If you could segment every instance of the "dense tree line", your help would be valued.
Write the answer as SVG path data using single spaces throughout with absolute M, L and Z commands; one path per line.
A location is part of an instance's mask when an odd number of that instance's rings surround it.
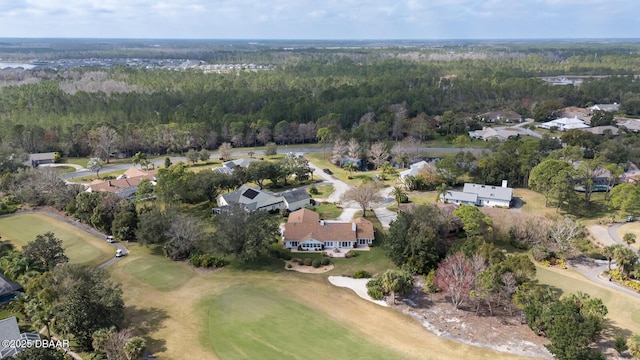
M 227 74 L 207 74 L 197 70 L 181 71 L 116 68 L 95 75 L 97 88 L 68 92 L 69 83 L 85 81 L 81 70 L 33 76 L 33 81 L 16 82 L 0 90 L 0 141 L 29 152 L 58 150 L 66 155 L 81 156 L 119 150 L 130 156 L 139 151 L 150 153 L 185 152 L 190 149 L 214 149 L 223 141 L 232 142 L 234 146 L 265 144 L 272 141 L 283 144 L 316 142 L 319 129 L 334 127 L 338 132 L 352 135 L 363 143 L 412 136 L 418 139 L 427 139 L 437 130 L 444 134 L 464 134 L 467 129 L 477 127 L 462 119 L 488 110 L 513 109 L 525 116 L 548 117 L 544 104 L 584 106 L 590 103 L 619 102 L 628 114 L 638 114 L 640 86 L 633 77 L 620 75 L 587 81 L 579 88 L 568 86 L 550 86 L 537 78 L 540 66 L 563 68 L 558 64 L 532 56 L 512 61 L 482 60 L 432 61 L 424 63 L 399 59 L 370 61 L 365 64 L 345 58 L 329 60 L 302 59 L 268 71 Z M 112 148 L 101 148 L 105 143 L 97 130 L 101 125 L 111 130 L 114 140 Z M 106 87 L 110 80 L 123 85 L 119 88 Z

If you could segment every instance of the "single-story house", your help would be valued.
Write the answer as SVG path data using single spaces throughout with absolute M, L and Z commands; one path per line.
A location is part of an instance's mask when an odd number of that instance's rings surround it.
M 155 186 L 157 170 L 144 171 L 132 166 L 116 179 L 110 180 L 95 180 L 90 183 L 86 190 L 88 192 L 97 192 L 95 191 L 111 192 L 116 194 L 122 199 L 133 197 L 137 191 L 139 185 L 144 179 L 151 181 Z
M 416 163 L 412 164 L 411 164 L 408 170 L 401 171 L 399 174 L 401 180 L 403 180 L 408 176 L 416 176 L 419 174 L 420 170 L 424 168 L 425 167 L 434 167 L 433 163 L 431 163 L 423 160 Z
M 596 104 L 588 108 L 589 110 L 594 111 L 598 111 L 598 110 L 602 111 L 611 112 L 615 112 L 619 110 L 620 105 L 618 103 L 614 103 L 612 104 Z
M 617 127 L 609 125 L 604 125 L 606 126 L 599 126 L 581 129 L 580 130 L 584 131 L 589 132 L 596 135 L 605 135 L 605 132 L 608 131 L 610 132 L 612 136 L 616 136 L 620 133 Z
M 522 116 L 516 112 L 508 110 L 509 111 L 493 111 L 485 113 L 479 115 L 479 118 L 484 122 L 490 123 L 499 122 L 511 123 L 514 122 L 522 122 Z
M 56 153 L 54 152 L 51 152 L 47 153 L 39 153 L 29 154 L 29 158 L 26 164 L 33 167 L 37 167 L 42 164 L 53 164 L 55 161 Z
M 501 186 L 486 185 L 470 183 L 465 183 L 462 191 L 447 191 L 445 194 L 441 195 L 441 200 L 445 203 L 461 204 L 492 207 L 496 206 L 505 207 L 509 207 L 513 198 L 513 188 L 507 187 L 506 179 Z
M 572 129 L 581 129 L 589 127 L 584 121 L 576 117 L 570 118 L 563 117 L 563 118 L 556 119 L 551 121 L 540 124 L 537 127 L 547 129 L 556 128 L 561 131 L 564 131 Z
M 590 110 L 583 108 L 572 106 L 568 107 L 566 107 L 559 110 L 559 112 L 562 117 L 571 118 L 577 118 L 585 121 L 590 118 L 591 112 Z
M 4 304 L 4 303 L 9 301 L 19 294 L 24 290 L 21 285 L 12 281 L 8 279 L 2 274 L 0 272 L 0 304 Z
M 624 118 L 615 118 L 615 120 L 618 126 L 626 128 L 628 131 L 636 133 L 640 131 L 640 120 L 636 119 Z
M 276 195 L 282 196 L 285 203 L 285 207 L 290 211 L 294 211 L 311 205 L 311 197 L 305 188 L 296 188 L 298 189 L 293 189 L 282 192 Z
M 222 166 L 217 168 L 211 169 L 215 172 L 226 174 L 231 174 L 236 166 L 243 168 L 247 168 L 251 162 L 261 161 L 254 158 L 245 158 L 229 161 L 223 162 Z
M 233 204 L 240 204 L 248 211 L 253 211 L 257 210 L 266 211 L 271 211 L 280 210 L 286 208 L 285 201 L 283 197 L 264 190 L 253 188 L 245 184 L 241 186 L 238 190 L 230 193 L 219 195 L 216 200 L 219 207 L 224 207 Z
M 284 247 L 290 249 L 298 249 L 310 251 L 321 251 L 325 249 L 336 248 L 355 248 L 359 246 L 367 246 L 372 244 L 374 239 L 374 231 L 373 224 L 368 220 L 361 218 L 355 219 L 348 222 L 326 221 L 320 220 L 319 214 L 307 209 L 300 209 L 290 214 L 288 220 L 284 225 L 282 239 Z
M 518 136 L 520 133 L 515 130 L 505 129 L 501 129 L 497 130 L 493 128 L 484 128 L 481 130 L 470 131 L 468 134 L 473 139 L 478 139 L 482 140 L 487 141 L 491 139 L 496 138 L 503 141 L 509 138 Z
M 24 348 L 19 346 L 14 346 L 15 342 L 37 341 L 41 339 L 38 333 L 21 333 L 18 324 L 17 318 L 13 316 L 11 317 L 0 320 L 0 359 L 10 358 L 19 353 Z

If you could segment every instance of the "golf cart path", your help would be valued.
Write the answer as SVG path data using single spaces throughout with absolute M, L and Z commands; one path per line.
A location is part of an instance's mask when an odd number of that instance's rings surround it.
M 80 230 L 102 239 L 106 239 L 106 235 L 87 225 L 58 214 L 52 211 L 40 209 L 34 209 L 30 210 L 20 210 L 11 214 L 2 215 L 1 217 L 6 217 L 15 216 L 23 214 L 42 214 L 68 224 Z M 114 256 L 114 257 L 96 267 L 99 269 L 105 268 L 121 259 Z M 110 243 L 117 249 L 120 249 L 124 254 L 128 254 L 129 250 L 124 245 L 119 242 Z
M 617 291 L 623 292 L 637 299 L 640 299 L 640 294 L 634 290 L 618 284 L 617 282 L 610 281 L 606 278 L 599 277 L 601 274 L 608 269 L 608 262 L 605 260 L 596 260 L 585 257 L 580 258 L 568 261 L 568 265 L 591 281 Z M 596 241 L 606 246 L 617 244 L 627 246 L 615 233 L 615 229 L 623 225 L 621 222 L 610 226 L 596 225 L 587 226 L 587 230 Z M 614 260 L 611 264 L 615 264 Z M 611 236 L 612 234 L 616 236 Z

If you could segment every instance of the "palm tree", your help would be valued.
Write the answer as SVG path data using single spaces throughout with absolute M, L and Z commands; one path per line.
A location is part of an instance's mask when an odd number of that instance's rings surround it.
M 124 346 L 124 350 L 126 354 L 129 359 L 137 359 L 141 358 L 145 350 L 146 346 L 146 341 L 141 337 L 132 337 Z
M 386 180 L 386 175 L 390 175 L 394 173 L 396 171 L 395 170 L 391 164 L 387 161 L 388 162 L 385 162 L 378 168 L 381 169 L 382 180 Z
M 634 244 L 636 241 L 636 235 L 633 233 L 625 233 L 623 237 L 623 241 L 628 245 Z
M 144 168 L 146 168 L 146 166 L 148 163 L 146 154 L 141 152 L 137 152 L 132 158 L 132 161 L 134 165 L 140 164 L 141 165 L 141 169 Z
M 91 172 L 95 172 L 96 173 L 96 177 L 99 177 L 99 172 L 103 167 L 103 165 L 99 158 L 91 158 L 88 162 L 87 167 Z
M 43 302 L 36 298 L 33 298 L 28 301 L 25 307 L 25 312 L 28 316 L 33 324 L 39 328 L 45 327 L 47 331 L 48 338 L 51 339 L 50 326 L 54 318 L 54 317 L 51 311 L 50 306 L 44 304 Z
M 347 161 L 342 167 L 349 172 L 349 178 L 353 177 L 352 176 L 353 171 L 357 170 L 357 168 L 356 164 L 352 161 Z
M 611 271 L 611 262 L 614 257 L 616 251 L 618 247 L 622 246 L 620 245 L 610 245 L 604 247 L 602 252 L 605 257 L 607 258 L 608 262 L 608 271 Z
M 444 199 L 449 189 L 446 183 L 442 183 L 441 185 L 437 187 L 437 195 L 436 202 L 441 201 L 444 203 L 445 201 Z
M 407 197 L 406 193 L 402 187 L 398 185 L 395 185 L 390 193 L 394 198 L 396 202 L 398 207 L 403 200 L 403 199 Z
M 632 356 L 636 357 L 640 357 L 640 334 L 635 334 L 630 337 L 628 341 L 629 350 Z

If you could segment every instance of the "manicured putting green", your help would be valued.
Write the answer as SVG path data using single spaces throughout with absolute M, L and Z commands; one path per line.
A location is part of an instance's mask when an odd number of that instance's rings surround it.
M 115 255 L 115 248 L 107 243 L 104 239 L 99 238 L 83 230 L 61 221 L 43 214 L 22 214 L 13 216 L 0 218 L 0 236 L 2 236 L 2 240 L 10 240 L 16 247 L 20 248 L 24 246 L 29 242 L 35 239 L 37 235 L 50 231 L 54 233 L 56 237 L 62 240 L 65 253 L 69 258 L 71 263 L 95 266 L 107 261 Z
M 311 308 L 288 299 L 285 294 L 257 286 L 238 285 L 231 287 L 214 297 L 201 301 L 199 305 L 205 325 L 200 339 L 204 347 L 209 348 L 222 360 L 231 359 L 309 359 L 315 358 L 330 359 L 398 359 L 403 357 L 378 345 L 374 342 L 344 327 Z M 376 334 L 371 334 L 370 339 L 374 339 Z
M 135 259 L 127 263 L 123 267 L 124 271 L 131 275 L 138 280 L 160 291 L 172 291 L 184 285 L 194 274 L 194 272 L 180 263 L 172 262 L 164 258 L 153 256 L 148 256 Z

